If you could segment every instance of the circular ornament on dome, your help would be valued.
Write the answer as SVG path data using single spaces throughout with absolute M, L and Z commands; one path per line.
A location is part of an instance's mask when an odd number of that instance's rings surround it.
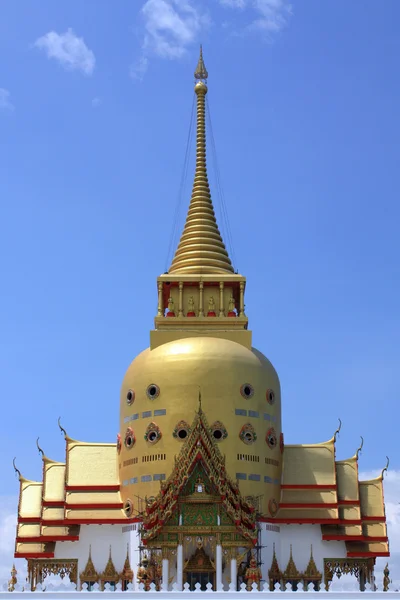
M 268 445 L 271 449 L 274 449 L 276 447 L 277 443 L 277 438 L 276 433 L 274 428 L 270 428 L 267 432 L 266 437 L 266 441 Z
M 121 440 L 121 436 L 118 432 L 117 437 L 117 449 L 118 455 L 121 451 L 122 445 Z
M 126 401 L 128 405 L 132 405 L 135 399 L 135 394 L 134 390 L 130 389 L 129 389 L 126 395 Z
M 148 425 L 144 437 L 145 441 L 149 442 L 150 444 L 154 444 L 156 443 L 161 439 L 162 435 L 160 428 L 153 422 Z
M 269 404 L 272 405 L 275 403 L 275 394 L 273 390 L 271 389 L 267 389 L 266 394 L 266 399 Z
M 211 425 L 210 430 L 214 439 L 216 442 L 220 442 L 227 438 L 228 434 L 226 429 L 222 422 L 218 421 L 216 421 Z
M 153 400 L 157 398 L 160 394 L 160 387 L 153 383 L 148 386 L 146 391 L 147 397 L 151 400 Z
M 126 448 L 129 449 L 133 447 L 135 443 L 136 439 L 132 428 L 128 427 L 130 428 L 127 428 L 125 435 L 124 443 Z
M 279 508 L 279 506 L 276 500 L 272 498 L 269 501 L 268 506 L 270 514 L 273 518 L 277 513 Z
M 252 385 L 248 383 L 246 383 L 241 386 L 240 391 L 241 394 L 244 398 L 249 399 L 254 395 L 254 389 Z
M 190 431 L 190 426 L 186 421 L 182 420 L 183 421 L 178 422 L 173 431 L 173 437 L 178 440 L 182 441 L 186 439 Z
M 239 434 L 239 438 L 246 444 L 249 445 L 255 442 L 257 438 L 257 435 L 252 425 L 248 423 L 244 425 L 241 429 Z
M 131 500 L 129 498 L 124 504 L 124 511 L 127 517 L 131 517 L 131 516 L 133 512 L 133 504 Z

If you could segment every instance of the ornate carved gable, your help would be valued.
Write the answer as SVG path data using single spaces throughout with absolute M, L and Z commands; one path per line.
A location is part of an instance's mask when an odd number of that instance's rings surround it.
M 129 555 L 129 544 L 128 544 L 126 557 L 121 575 L 121 579 L 125 581 L 129 581 L 132 582 L 133 578 L 133 571 L 130 564 Z
M 295 564 L 292 553 L 292 545 L 290 545 L 290 557 L 285 571 L 283 575 L 283 579 L 287 581 L 293 581 L 300 580 L 302 577 L 301 573 L 298 570 Z
M 161 484 L 161 489 L 158 495 L 152 502 L 148 502 L 143 520 L 144 533 L 143 538 L 144 543 L 156 537 L 164 526 L 177 511 L 179 499 L 191 493 L 200 495 L 204 493 L 209 496 L 208 502 L 212 503 L 212 497 L 217 497 L 231 521 L 245 539 L 255 544 L 257 540 L 256 520 L 255 509 L 242 497 L 237 484 L 228 476 L 225 466 L 225 460 L 212 436 L 205 414 L 199 408 L 188 436 L 175 462 L 174 470 L 167 480 Z M 202 475 L 202 482 L 197 484 L 206 488 L 200 492 L 200 487 L 196 487 L 196 475 Z
M 100 579 L 104 582 L 111 582 L 116 583 L 118 582 L 120 578 L 120 574 L 116 571 L 112 558 L 111 553 L 111 547 L 110 545 L 109 558 L 103 573 L 101 574 Z
M 311 553 L 309 562 L 306 569 L 304 573 L 304 579 L 307 581 L 315 581 L 317 582 L 322 580 L 322 575 L 318 570 L 315 561 L 313 557 L 312 546 L 311 547 Z
M 206 572 L 215 571 L 215 566 L 208 555 L 206 553 L 203 547 L 201 547 L 196 549 L 196 550 L 191 557 L 187 562 L 184 569 L 187 573 L 188 571 L 199 572 L 201 571 Z

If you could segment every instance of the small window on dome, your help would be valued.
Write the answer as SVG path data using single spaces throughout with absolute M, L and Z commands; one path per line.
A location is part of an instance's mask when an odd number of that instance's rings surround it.
M 151 423 L 150 423 L 146 430 L 144 437 L 145 441 L 149 442 L 150 444 L 154 444 L 156 443 L 161 439 L 162 435 L 160 428 L 153 422 Z
M 255 442 L 257 438 L 257 435 L 255 430 L 253 426 L 249 423 L 245 425 L 244 425 L 241 430 L 239 434 L 240 439 L 246 444 L 251 444 Z
M 242 385 L 240 389 L 240 392 L 243 397 L 247 399 L 251 398 L 254 394 L 254 389 L 252 385 L 248 383 L 246 383 Z
M 135 394 L 134 390 L 130 389 L 129 389 L 126 395 L 126 401 L 128 405 L 132 405 L 135 399 Z
M 271 449 L 274 449 L 277 445 L 277 437 L 274 428 L 270 428 L 267 432 L 266 437 L 266 441 L 268 445 Z
M 155 384 L 150 384 L 147 388 L 146 393 L 148 398 L 152 400 L 156 399 L 159 396 L 160 392 L 160 388 Z
M 227 438 L 228 434 L 226 429 L 222 422 L 218 421 L 216 421 L 211 425 L 210 430 L 215 441 L 218 442 L 222 441 Z
M 133 511 L 133 505 L 132 501 L 128 499 L 125 503 L 124 506 L 124 511 L 127 517 L 129 517 L 132 515 Z
M 180 441 L 182 441 L 186 439 L 189 434 L 190 430 L 190 426 L 186 421 L 182 420 L 178 422 L 173 431 L 173 437 Z
M 273 390 L 272 389 L 268 389 L 266 393 L 266 397 L 267 401 L 270 405 L 273 405 L 275 402 L 275 394 Z
M 132 448 L 134 446 L 136 439 L 133 431 L 132 428 L 129 428 L 126 430 L 124 444 L 125 442 L 125 447 L 128 449 Z

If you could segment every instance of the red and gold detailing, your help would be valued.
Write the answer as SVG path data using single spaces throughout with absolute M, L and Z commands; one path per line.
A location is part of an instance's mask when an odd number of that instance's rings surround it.
M 245 574 L 246 586 L 247 591 L 251 591 L 255 582 L 258 590 L 260 589 L 260 583 L 262 576 L 261 569 L 258 567 L 257 562 L 254 556 L 251 556 L 249 567 L 246 570 Z
M 156 537 L 161 531 L 164 526 L 177 512 L 179 499 L 184 493 L 196 468 L 200 467 L 207 481 L 206 487 L 209 486 L 212 497 L 218 497 L 229 519 L 236 527 L 238 531 L 245 539 L 253 544 L 257 542 L 256 516 L 255 509 L 242 497 L 237 484 L 228 476 L 225 466 L 225 460 L 213 438 L 210 428 L 204 413 L 200 409 L 197 413 L 188 436 L 176 460 L 174 470 L 166 482 L 162 483 L 160 492 L 152 502 L 148 502 L 143 518 L 143 535 L 142 539 L 145 544 Z M 200 485 L 194 488 L 201 495 Z
M 155 444 L 161 439 L 162 435 L 162 433 L 159 427 L 156 423 L 152 422 L 148 425 L 148 426 L 144 435 L 144 440 L 151 444 Z
M 273 557 L 270 569 L 268 570 L 269 586 L 270 591 L 274 591 L 276 583 L 280 583 L 282 578 L 282 574 L 279 568 L 275 550 L 275 543 L 273 546 Z
M 279 505 L 276 500 L 272 498 L 272 499 L 269 500 L 268 506 L 270 514 L 273 518 L 277 514 L 279 507 Z
M 257 437 L 256 431 L 255 430 L 252 424 L 248 423 L 241 428 L 239 435 L 239 437 L 245 444 L 249 445 L 252 444 L 256 441 Z
M 184 420 L 182 420 L 178 422 L 173 431 L 173 437 L 179 440 L 179 439 L 183 441 L 188 435 L 190 432 L 190 425 Z

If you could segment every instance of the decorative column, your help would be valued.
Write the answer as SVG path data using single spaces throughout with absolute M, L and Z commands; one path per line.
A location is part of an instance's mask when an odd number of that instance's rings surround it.
M 168 592 L 169 578 L 169 556 L 168 549 L 166 548 L 162 548 L 162 591 Z
M 203 299 L 203 295 L 204 285 L 203 281 L 200 281 L 199 284 L 199 311 L 198 313 L 199 317 L 203 317 L 204 316 Z
M 162 282 L 158 282 L 158 305 L 157 316 L 164 316 L 163 296 L 163 284 Z
M 183 282 L 179 282 L 179 297 L 178 312 L 178 316 L 181 317 L 183 316 Z
M 219 316 L 222 317 L 223 317 L 225 312 L 224 309 L 224 282 L 220 282 L 219 285 L 220 294 L 219 303 Z
M 231 585 L 231 589 L 237 591 L 237 561 L 236 554 L 232 548 L 232 551 L 230 563 L 230 571 Z
M 177 570 L 176 581 L 178 588 L 179 591 L 182 591 L 183 587 L 183 540 L 180 540 L 177 549 Z
M 239 316 L 245 316 L 244 313 L 244 283 L 242 280 L 240 283 L 240 297 L 239 312 Z
M 218 539 L 216 547 L 216 591 L 223 591 L 222 576 L 222 547 L 220 542 Z

